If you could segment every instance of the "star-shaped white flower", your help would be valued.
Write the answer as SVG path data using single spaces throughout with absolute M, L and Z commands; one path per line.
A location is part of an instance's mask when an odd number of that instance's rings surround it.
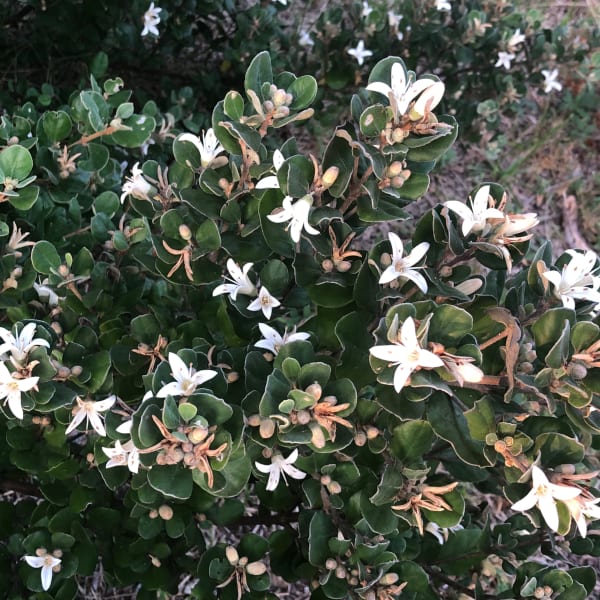
M 362 4 L 361 17 L 366 18 L 373 12 L 373 8 L 371 8 L 367 0 L 363 0 Z
M 391 86 L 383 82 L 373 82 L 367 85 L 366 89 L 383 95 L 388 98 L 393 111 L 396 117 L 402 116 L 408 112 L 411 103 L 416 100 L 410 111 L 410 117 L 415 120 L 424 116 L 425 112 L 433 110 L 439 103 L 443 96 L 445 88 L 443 83 L 434 79 L 424 78 L 415 81 L 413 72 L 407 80 L 405 68 L 399 63 L 394 63 L 391 68 L 390 78 Z
M 258 326 L 264 338 L 253 345 L 267 350 L 277 355 L 281 347 L 285 344 L 300 340 L 307 340 L 310 336 L 310 334 L 301 332 L 293 332 L 288 334 L 286 330 L 282 337 L 277 330 L 265 324 L 260 323 Z
M 562 84 L 558 80 L 558 69 L 554 68 L 552 71 L 546 70 L 542 70 L 541 72 L 544 77 L 544 89 L 545 93 L 549 93 L 553 91 L 553 90 L 560 91 L 562 90 Z
M 160 17 L 158 13 L 160 13 L 162 9 L 158 7 L 155 7 L 154 2 L 151 2 L 150 6 L 146 11 L 143 16 L 143 21 L 144 27 L 141 33 L 142 37 L 150 33 L 156 36 L 159 36 L 159 32 L 157 26 L 160 22 Z
M 428 288 L 426 279 L 416 269 L 421 267 L 412 267 L 423 259 L 429 248 L 429 242 L 422 242 L 415 247 L 407 256 L 403 257 L 403 244 L 400 238 L 394 232 L 389 232 L 388 236 L 392 249 L 391 263 L 381 275 L 379 281 L 380 284 L 386 284 L 398 278 L 408 279 L 415 283 L 422 292 L 426 293 Z
M 139 162 L 136 162 L 131 169 L 131 175 L 127 177 L 125 182 L 122 186 L 122 193 L 120 197 L 121 203 L 123 203 L 128 195 L 141 200 L 150 200 L 150 195 L 153 191 L 153 186 L 145 179 L 142 171 L 139 167 Z
M 520 32 L 520 29 L 517 29 L 509 39 L 507 44 L 510 51 L 515 50 L 518 45 L 522 43 L 526 40 L 526 36 Z
M 208 167 L 219 154 L 224 151 L 224 147 L 220 143 L 215 134 L 213 129 L 209 128 L 206 132 L 202 134 L 202 140 L 197 136 L 191 133 L 184 133 L 178 136 L 177 141 L 186 141 L 192 143 L 197 149 L 200 154 L 201 162 L 201 166 L 205 168 Z
M 225 277 L 232 283 L 225 283 L 218 286 L 213 290 L 213 296 L 224 294 L 229 294 L 230 298 L 234 301 L 236 300 L 238 293 L 253 297 L 257 295 L 257 288 L 248 277 L 248 273 L 252 267 L 254 263 L 245 263 L 241 270 L 237 263 L 230 258 L 227 262 L 227 268 L 231 277 Z
M 265 286 L 261 286 L 258 297 L 246 307 L 251 311 L 257 311 L 262 310 L 263 314 L 267 319 L 271 319 L 272 309 L 280 306 L 280 302 L 270 294 L 268 290 Z
M 436 0 L 436 7 L 438 11 L 451 11 L 451 4 L 449 0 Z
M 532 489 L 525 497 L 512 505 L 512 509 L 523 513 L 537 505 L 549 528 L 557 533 L 559 525 L 559 517 L 556 505 L 556 500 L 570 500 L 581 494 L 581 489 L 574 487 L 555 484 L 551 483 L 543 471 L 538 467 L 534 465 L 531 472 L 532 478 Z
M 561 300 L 564 306 L 571 309 L 575 309 L 575 300 L 585 300 L 600 303 L 600 277 L 594 276 L 593 272 L 597 259 L 596 253 L 590 250 L 583 253 L 572 250 L 566 250 L 571 256 L 571 260 L 563 267 L 562 272 L 548 270 L 542 273 L 543 277 L 552 283 L 554 287 L 554 295 Z
M 13 376 L 4 363 L 0 363 L 0 400 L 4 399 L 4 404 L 8 403 L 8 406 L 13 415 L 19 419 L 23 419 L 23 411 L 21 403 L 21 396 L 22 392 L 26 392 L 36 388 L 39 377 L 32 377 L 20 379 Z
M 34 347 L 44 347 L 49 348 L 49 342 L 41 338 L 34 338 L 35 333 L 37 326 L 35 323 L 29 323 L 24 326 L 16 337 L 8 330 L 0 327 L 0 336 L 4 343 L 0 344 L 0 360 L 5 360 L 10 357 L 12 363 L 17 367 L 24 366 L 28 354 Z
M 445 202 L 445 206 L 457 214 L 463 219 L 462 226 L 462 230 L 463 236 L 467 236 L 472 232 L 477 234 L 481 233 L 485 230 L 488 219 L 504 219 L 504 214 L 501 210 L 489 207 L 490 193 L 490 185 L 483 185 L 477 192 L 472 200 L 472 209 L 462 202 L 456 201 L 449 201 Z
M 313 46 L 314 46 L 314 42 L 310 35 L 308 31 L 303 29 L 300 32 L 298 43 L 302 46 L 309 48 Z
M 498 54 L 498 58 L 494 66 L 497 67 L 503 67 L 507 70 L 510 70 L 511 66 L 511 61 L 515 59 L 515 54 L 510 52 L 506 52 L 500 51 Z
M 283 200 L 282 207 L 266 217 L 271 221 L 277 223 L 281 223 L 291 221 L 285 229 L 290 231 L 290 236 L 294 242 L 299 242 L 302 229 L 311 235 L 318 235 L 320 232 L 309 224 L 308 219 L 311 206 L 312 208 L 313 199 L 311 194 L 307 194 L 293 203 L 291 196 L 286 196 Z
M 431 369 L 444 366 L 443 361 L 436 355 L 429 351 L 422 348 L 417 337 L 414 320 L 411 316 L 404 321 L 400 330 L 400 343 L 372 347 L 369 352 L 375 357 L 388 362 L 390 366 L 397 366 L 394 375 L 394 389 L 399 393 L 402 389 L 413 372 L 421 368 Z
M 45 592 L 51 587 L 52 577 L 54 570 L 58 568 L 61 563 L 61 559 L 52 555 L 47 553 L 43 548 L 39 550 L 40 556 L 24 556 L 23 558 L 27 563 L 30 566 L 34 568 L 41 568 L 41 578 L 42 588 Z
M 358 45 L 354 48 L 347 49 L 347 53 L 354 57 L 357 61 L 359 66 L 362 66 L 364 63 L 364 59 L 369 57 L 373 55 L 373 52 L 365 48 L 364 41 L 359 39 Z
M 183 361 L 177 354 L 170 352 L 168 356 L 168 360 L 172 371 L 172 375 L 176 380 L 166 384 L 157 392 L 156 397 L 160 398 L 164 398 L 169 395 L 174 396 L 188 396 L 192 395 L 197 387 L 216 376 L 218 372 L 211 370 L 203 370 L 197 371 L 190 365 L 186 365 Z
M 73 419 L 65 431 L 65 435 L 75 430 L 82 421 L 86 418 L 86 427 L 89 422 L 92 427 L 100 436 L 105 437 L 106 433 L 102 417 L 99 413 L 109 410 L 114 404 L 116 400 L 116 395 L 111 395 L 106 399 L 101 401 L 83 400 L 79 397 L 76 398 L 77 405 L 73 410 Z
M 256 183 L 255 189 L 279 189 L 280 187 L 277 176 L 276 175 L 272 175 L 263 178 Z M 273 158 L 273 166 L 276 173 L 280 169 L 285 159 L 281 152 L 278 149 L 274 151 Z
M 262 473 L 269 474 L 268 482 L 266 488 L 267 491 L 274 491 L 279 484 L 282 475 L 287 486 L 286 474 L 295 479 L 300 480 L 306 478 L 306 473 L 300 470 L 293 465 L 298 458 L 298 450 L 294 449 L 286 459 L 280 453 L 274 453 L 271 458 L 271 465 L 266 465 L 255 461 L 256 469 Z
M 114 448 L 106 447 L 102 447 L 102 451 L 111 459 L 105 464 L 106 468 L 110 468 L 118 466 L 127 466 L 130 472 L 134 473 L 138 473 L 139 467 L 139 452 L 131 440 L 128 441 L 122 445 L 120 441 L 116 441 Z
M 33 286 L 41 302 L 46 302 L 50 308 L 57 306 L 62 297 L 59 297 L 53 289 L 48 286 L 49 282 L 48 278 L 44 278 L 41 284 L 34 282 Z

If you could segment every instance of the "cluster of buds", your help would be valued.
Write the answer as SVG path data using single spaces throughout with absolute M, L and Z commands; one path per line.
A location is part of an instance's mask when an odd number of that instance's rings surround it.
M 534 368 L 532 363 L 537 359 L 537 355 L 533 342 L 525 342 L 520 345 L 517 363 L 517 371 L 525 374 L 529 374 L 533 372 Z
M 59 175 L 61 179 L 66 179 L 77 170 L 76 160 L 81 156 L 81 153 L 77 153 L 70 156 L 68 151 L 68 147 L 64 145 L 61 154 L 56 158 L 59 169 Z
M 51 358 L 50 361 L 55 369 L 56 369 L 56 373 L 53 378 L 54 381 L 65 381 L 73 377 L 79 377 L 83 371 L 83 367 L 79 365 L 75 365 L 71 367 L 66 366 Z
M 22 267 L 18 266 L 11 270 L 8 278 L 4 280 L 2 284 L 2 288 L 0 289 L 0 293 L 1 293 L 9 289 L 16 289 L 18 286 L 18 280 L 22 275 L 23 271 Z
M 157 465 L 171 465 L 181 463 L 191 469 L 196 469 L 207 475 L 208 486 L 212 487 L 214 483 L 214 475 L 208 458 L 221 457 L 227 446 L 226 442 L 213 449 L 209 448 L 214 440 L 216 427 L 206 427 L 198 425 L 180 425 L 175 432 L 170 432 L 160 420 L 153 414 L 152 419 L 165 439 L 154 445 L 139 452 L 145 454 L 159 450 L 155 460 Z
M 293 101 L 293 96 L 289 93 L 273 84 L 270 85 L 270 99 L 263 101 L 263 107 L 265 112 L 275 118 L 280 118 L 287 117 L 290 112 L 289 106 Z
M 352 266 L 352 262 L 347 258 L 354 257 L 361 258 L 361 253 L 357 251 L 347 249 L 356 234 L 355 231 L 349 235 L 339 247 L 333 227 L 329 226 L 329 233 L 332 243 L 332 251 L 331 258 L 328 258 L 322 261 L 322 267 L 325 272 L 330 273 L 335 270 L 338 272 L 343 273 L 349 271 Z
M 407 582 L 398 583 L 400 578 L 398 574 L 390 572 L 383 575 L 373 587 L 369 586 L 368 590 L 359 592 L 359 597 L 365 600 L 395 600 L 406 586 Z
M 247 582 L 247 575 L 256 576 L 263 575 L 267 569 L 266 564 L 260 561 L 249 562 L 248 558 L 244 556 L 240 557 L 236 549 L 232 546 L 227 546 L 225 550 L 226 559 L 233 568 L 232 572 L 226 580 L 215 587 L 220 588 L 224 588 L 235 580 L 237 595 L 237 599 L 240 600 L 245 592 L 251 592 Z
M 169 505 L 163 504 L 158 507 L 158 509 L 151 509 L 148 515 L 150 519 L 155 519 L 159 517 L 164 521 L 168 521 L 172 519 L 174 515 L 174 511 Z
M 393 161 L 386 169 L 384 178 L 379 183 L 379 189 L 385 189 L 391 187 L 397 189 L 401 188 L 410 176 L 412 172 L 406 168 L 406 163 L 403 161 Z
M 321 485 L 325 487 L 328 493 L 334 495 L 339 494 L 342 490 L 340 483 L 332 479 L 332 478 L 329 474 L 321 475 L 320 480 Z
M 368 440 L 372 440 L 377 438 L 381 433 L 379 429 L 375 426 L 367 425 L 368 426 L 363 426 L 357 430 L 354 436 L 354 442 L 356 446 L 361 447 L 365 445 Z

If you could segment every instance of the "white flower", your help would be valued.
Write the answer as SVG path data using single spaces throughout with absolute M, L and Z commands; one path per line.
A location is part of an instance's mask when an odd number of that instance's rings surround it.
M 300 340 L 307 340 L 310 336 L 310 334 L 301 332 L 293 332 L 289 334 L 285 331 L 282 337 L 277 330 L 265 324 L 260 323 L 258 326 L 264 338 L 253 345 L 267 350 L 277 355 L 281 347 L 285 344 Z
M 557 81 L 558 75 L 558 69 L 554 68 L 552 71 L 546 70 L 542 70 L 541 72 L 544 77 L 544 89 L 545 93 L 549 93 L 553 91 L 553 90 L 560 91 L 562 90 L 562 84 Z
M 287 0 L 277 0 L 278 2 L 284 6 L 287 6 Z
M 276 175 L 272 175 L 263 178 L 256 183 L 255 189 L 279 189 L 280 187 L 277 176 Z M 285 159 L 281 152 L 279 150 L 275 150 L 273 157 L 273 166 L 276 172 L 280 169 Z
M 150 194 L 153 190 L 153 186 L 145 179 L 142 171 L 139 167 L 139 162 L 136 162 L 131 169 L 131 176 L 128 177 L 122 187 L 122 193 L 120 199 L 122 204 L 125 200 L 126 196 L 130 195 L 141 200 L 150 200 Z
M 48 278 L 45 278 L 40 285 L 34 281 L 33 286 L 40 300 L 47 303 L 50 308 L 57 306 L 61 297 L 58 296 L 51 287 L 48 286 L 49 281 Z
M 485 229 L 487 224 L 487 220 L 493 218 L 500 219 L 504 219 L 504 214 L 501 210 L 494 208 L 489 208 L 490 192 L 490 185 L 483 185 L 477 192 L 472 200 L 472 211 L 466 204 L 456 201 L 449 201 L 445 202 L 445 206 L 457 214 L 463 219 L 462 228 L 463 236 L 467 236 L 472 232 L 477 234 L 482 233 Z
M 45 340 L 41 338 L 34 338 L 37 325 L 34 323 L 29 323 L 24 326 L 16 337 L 8 330 L 0 327 L 0 336 L 4 343 L 0 345 L 0 360 L 6 360 L 10 354 L 11 361 L 16 367 L 23 366 L 26 360 L 29 351 L 36 347 L 44 347 L 49 348 L 49 343 Z
M 286 459 L 280 453 L 274 453 L 271 458 L 271 465 L 266 465 L 256 462 L 254 466 L 262 473 L 269 474 L 268 482 L 265 490 L 272 491 L 276 489 L 280 481 L 282 474 L 287 486 L 286 474 L 295 479 L 300 480 L 306 478 L 306 474 L 293 466 L 298 457 L 298 450 L 294 449 Z
M 220 143 L 215 134 L 213 129 L 209 128 L 206 132 L 202 134 L 202 140 L 196 135 L 189 133 L 184 133 L 178 136 L 177 141 L 186 141 L 191 143 L 196 147 L 200 154 L 201 160 L 201 166 L 205 168 L 209 166 L 214 159 L 222 152 L 224 151 L 224 147 Z
M 230 298 L 235 301 L 238 293 L 253 297 L 257 295 L 257 291 L 256 287 L 248 277 L 248 273 L 254 263 L 245 263 L 241 270 L 237 263 L 230 258 L 227 262 L 227 268 L 231 277 L 225 277 L 232 283 L 225 283 L 218 286 L 213 290 L 213 296 L 224 294 L 229 294 Z
M 251 311 L 257 311 L 261 310 L 267 319 L 271 319 L 272 309 L 280 306 L 280 302 L 270 294 L 268 290 L 265 286 L 261 286 L 258 297 L 246 307 Z
M 411 268 L 424 257 L 429 248 L 429 242 L 423 242 L 419 244 L 406 256 L 402 258 L 403 250 L 403 244 L 399 237 L 391 231 L 388 235 L 392 250 L 391 263 L 381 275 L 379 281 L 380 284 L 388 283 L 399 277 L 410 280 L 417 285 L 422 292 L 426 293 L 428 288 L 426 279 L 416 270 L 416 268 Z
M 512 509 L 520 512 L 524 512 L 533 508 L 536 504 L 550 529 L 556 532 L 558 531 L 559 521 L 558 511 L 556 505 L 556 500 L 570 500 L 581 494 L 581 490 L 574 487 L 554 484 L 550 482 L 542 470 L 538 467 L 534 465 L 531 472 L 532 478 L 532 490 L 523 498 L 512 505 Z
M 402 14 L 396 13 L 392 10 L 387 11 L 388 20 L 388 24 L 390 28 L 395 29 L 399 26 L 400 22 L 403 18 Z
M 425 527 L 424 530 L 431 534 L 436 538 L 440 545 L 442 545 L 448 540 L 450 532 L 455 532 L 464 529 L 464 528 L 460 523 L 452 527 L 444 528 L 441 527 L 436 523 L 430 520 Z
M 436 7 L 438 11 L 451 11 L 451 4 L 449 0 L 436 0 Z
M 354 57 L 357 61 L 359 66 L 362 66 L 364 62 L 364 59 L 369 57 L 373 55 L 373 52 L 365 48 L 364 41 L 360 39 L 356 47 L 357 48 L 351 48 L 347 50 L 347 53 Z
M 61 563 L 61 559 L 49 554 L 44 550 L 40 548 L 40 556 L 24 556 L 23 558 L 27 563 L 30 566 L 34 568 L 41 568 L 41 581 L 43 590 L 46 591 L 50 588 L 52 580 L 53 573 Z
M 412 101 L 419 97 L 415 102 L 410 112 L 410 117 L 415 120 L 423 117 L 426 111 L 430 111 L 438 105 L 444 93 L 445 87 L 442 82 L 427 78 L 423 78 L 415 81 L 412 71 L 407 81 L 405 68 L 399 63 L 394 63 L 391 68 L 390 86 L 382 82 L 372 82 L 365 89 L 379 93 L 387 97 L 396 117 L 406 114 Z
M 312 47 L 314 44 L 314 42 L 310 35 L 308 31 L 303 29 L 300 32 L 298 43 L 302 46 L 307 47 Z
M 9 408 L 15 417 L 19 419 L 23 419 L 23 411 L 21 403 L 21 393 L 36 389 L 39 377 L 32 377 L 20 379 L 15 378 L 9 371 L 4 363 L 0 363 L 0 400 L 4 399 L 4 404 L 8 403 Z
M 159 36 L 159 32 L 156 26 L 160 23 L 160 18 L 158 13 L 160 13 L 162 9 L 154 6 L 154 2 L 151 2 L 149 7 L 143 16 L 143 21 L 144 27 L 141 33 L 142 37 L 150 33 L 156 36 Z
M 415 324 L 412 317 L 408 317 L 402 325 L 400 332 L 400 342 L 390 345 L 376 346 L 370 349 L 370 353 L 376 358 L 389 362 L 389 366 L 397 366 L 394 376 L 394 388 L 399 394 L 412 373 L 420 368 L 425 368 L 429 369 L 444 366 L 443 361 L 436 355 L 429 351 L 422 348 L 416 335 Z
M 367 18 L 371 13 L 373 10 L 369 5 L 368 1 L 367 0 L 363 0 L 362 5 L 361 15 L 363 18 Z
M 123 446 L 120 441 L 116 441 L 114 448 L 102 447 L 102 451 L 111 459 L 106 464 L 106 468 L 110 468 L 118 466 L 127 466 L 130 472 L 134 473 L 138 473 L 139 467 L 139 451 L 134 445 L 132 440 L 128 440 Z
M 516 29 L 514 33 L 509 39 L 507 44 L 510 51 L 513 51 L 517 46 L 525 41 L 526 36 L 520 32 L 520 29 Z
M 87 427 L 88 422 L 92 427 L 100 436 L 105 437 L 106 433 L 100 412 L 104 412 L 112 407 L 116 400 L 116 396 L 112 395 L 106 399 L 101 401 L 82 400 L 80 397 L 76 397 L 77 407 L 73 409 L 73 419 L 65 431 L 65 435 L 73 431 L 85 418 Z
M 536 213 L 527 213 L 522 215 L 510 214 L 504 216 L 504 219 L 494 224 L 493 229 L 487 240 L 489 243 L 496 246 L 497 252 L 505 261 L 508 272 L 512 270 L 512 259 L 507 246 L 530 240 L 533 234 L 522 235 L 516 235 L 524 233 L 538 224 L 538 219 Z
M 598 257 L 592 250 L 581 253 L 574 250 L 566 250 L 571 259 L 563 268 L 561 273 L 548 270 L 541 275 L 553 284 L 555 296 L 560 299 L 566 308 L 575 309 L 575 299 L 585 300 L 600 303 L 600 278 L 592 274 Z
M 196 371 L 191 365 L 187 366 L 177 354 L 170 352 L 168 356 L 168 360 L 172 371 L 171 374 L 176 380 L 165 385 L 157 392 L 156 397 L 160 398 L 164 398 L 169 395 L 174 396 L 189 396 L 193 394 L 196 388 L 200 385 L 216 376 L 218 372 L 211 370 L 204 370 Z
M 303 228 L 309 235 L 318 235 L 320 232 L 308 223 L 308 218 L 313 199 L 311 194 L 307 194 L 292 204 L 292 196 L 287 196 L 283 199 L 282 206 L 273 213 L 266 216 L 269 220 L 276 223 L 280 223 L 290 221 L 289 225 L 286 228 L 286 232 L 289 228 L 291 238 L 295 242 L 299 242 L 301 234 Z
M 497 67 L 503 67 L 507 70 L 510 70 L 511 65 L 511 61 L 515 59 L 515 54 L 510 52 L 506 52 L 500 51 L 498 54 L 498 58 L 494 66 Z

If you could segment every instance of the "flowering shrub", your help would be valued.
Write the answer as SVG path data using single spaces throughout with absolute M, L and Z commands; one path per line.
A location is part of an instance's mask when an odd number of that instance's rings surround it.
M 2 309 L 0 383 L 1 489 L 19 492 L 0 501 L 0 581 L 7 582 L 9 599 L 44 590 L 47 598 L 75 598 L 86 585 L 137 586 L 139 599 L 177 591 L 187 580 L 191 598 L 276 598 L 275 576 L 310 586 L 310 598 L 436 598 L 451 591 L 478 598 L 587 597 L 596 581 L 590 567 L 553 568 L 555 558 L 599 553 L 597 480 L 599 327 L 594 320 L 600 285 L 596 254 L 570 251 L 553 262 L 549 240 L 528 251 L 538 217 L 511 213 L 502 187 L 482 182 L 468 198 L 443 199 L 415 222 L 412 236 L 373 241 L 372 226 L 404 220 L 429 187 L 429 173 L 458 136 L 456 120 L 438 110 L 445 87 L 436 75 L 415 76 L 397 56 L 383 58 L 370 72 L 368 84 L 351 98 L 351 119 L 335 129 L 321 157 L 303 151 L 284 127 L 311 119 L 318 90 L 315 78 L 273 71 L 269 54 L 259 53 L 245 73 L 244 94 L 231 90 L 212 111 L 212 127 L 200 136 L 174 129 L 151 104 L 138 113 L 120 79 L 92 83 L 57 110 L 38 112 L 29 104 L 5 119 L 0 165 Z M 159 159 L 128 163 L 152 137 Z

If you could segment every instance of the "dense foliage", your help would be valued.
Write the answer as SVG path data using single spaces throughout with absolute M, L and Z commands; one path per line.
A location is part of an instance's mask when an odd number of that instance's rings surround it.
M 140 600 L 183 591 L 191 598 L 276 598 L 277 577 L 307 584 L 312 599 L 473 598 L 586 598 L 593 592 L 596 574 L 577 557 L 600 554 L 598 479 L 600 348 L 598 258 L 594 252 L 571 250 L 554 259 L 550 241 L 532 243 L 538 216 L 516 210 L 499 184 L 481 181 L 467 198 L 442 197 L 432 210 L 418 210 L 434 170 L 459 135 L 457 120 L 443 111 L 448 102 L 442 59 L 435 74 L 416 75 L 399 56 L 378 56 L 364 86 L 357 86 L 347 109 L 336 106 L 319 122 L 312 106 L 326 106 L 331 79 L 321 93 L 316 78 L 273 68 L 269 52 L 259 52 L 247 65 L 239 90 L 227 92 L 208 117 L 172 97 L 137 105 L 120 77 L 105 78 L 96 57 L 90 81 L 64 99 L 37 91 L 3 115 L 0 130 L 0 308 L 0 486 L 0 579 L 8 598 L 76 598 L 95 586 L 136 587 Z M 165 44 L 190 36 L 175 9 L 203 16 L 195 2 L 173 2 L 169 9 L 151 6 L 144 21 L 145 39 L 166 23 Z M 138 45 L 128 16 L 107 10 L 107 1 L 93 8 L 115 21 L 104 25 L 106 52 Z M 287 132 L 324 124 L 340 113 L 348 116 L 325 139 L 322 154 L 312 153 Z M 374 17 L 366 1 L 345 14 L 386 31 L 392 21 Z M 438 1 L 424 11 L 440 21 L 458 17 L 459 6 Z M 388 224 L 406 220 L 418 212 L 409 236 L 381 232 Z M 12 20 L 29 26 L 27 6 L 41 19 L 36 3 L 21 3 Z M 412 36 L 434 18 L 413 18 Z M 329 44 L 344 43 L 345 29 L 332 31 Z M 273 18 L 283 6 L 254 6 Z M 349 55 L 330 46 L 326 55 L 355 59 Z M 165 61 L 174 50 L 166 44 L 158 53 Z M 62 4 L 47 2 L 48 16 Z

